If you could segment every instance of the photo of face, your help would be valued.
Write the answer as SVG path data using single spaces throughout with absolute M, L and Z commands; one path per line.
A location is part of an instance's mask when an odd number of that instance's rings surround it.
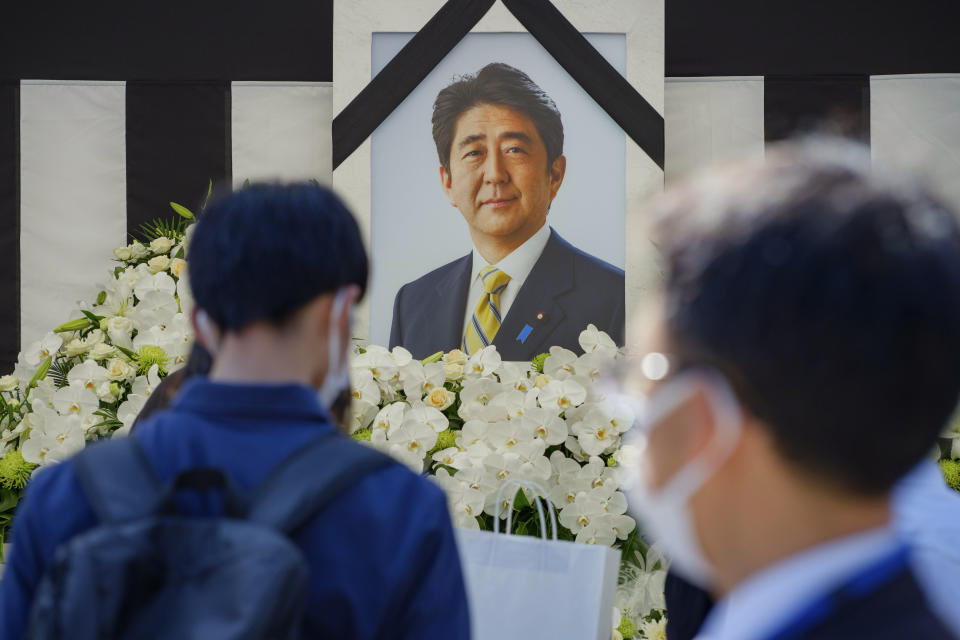
M 456 124 L 450 158 L 450 169 L 440 166 L 440 175 L 443 188 L 452 205 L 458 209 L 468 224 L 476 244 L 479 236 L 511 248 L 519 246 L 545 224 L 548 210 L 563 181 L 566 161 L 562 154 L 548 164 L 547 149 L 532 120 L 524 114 L 503 105 L 481 104 L 462 114 Z
M 577 347 L 576 338 L 589 322 L 619 337 L 623 329 L 626 197 L 625 176 L 626 137 L 623 131 L 530 34 L 520 33 L 471 33 L 437 66 L 371 136 L 370 252 L 381 266 L 370 271 L 370 338 L 373 343 L 402 346 L 418 357 L 464 346 L 475 313 L 483 317 L 484 282 L 500 282 L 497 297 L 489 305 L 499 316 L 496 324 L 481 323 L 483 334 L 504 359 L 522 361 L 553 345 Z M 586 34 L 589 41 L 623 74 L 626 68 L 626 41 L 618 34 Z M 378 33 L 373 36 L 373 71 L 378 72 L 409 39 L 409 34 Z M 495 266 L 501 275 L 481 282 L 480 273 Z

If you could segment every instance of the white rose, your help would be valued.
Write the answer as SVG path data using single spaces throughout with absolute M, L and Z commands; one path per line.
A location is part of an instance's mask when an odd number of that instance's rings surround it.
M 167 270 L 170 265 L 170 258 L 165 255 L 159 255 L 150 259 L 147 263 L 148 269 L 152 275 Z
M 105 343 L 98 343 L 92 347 L 87 355 L 88 359 L 96 361 L 101 361 L 116 355 L 116 349 L 113 347 Z
M 12 391 L 19 387 L 19 379 L 12 375 L 5 375 L 0 378 L 0 391 Z
M 186 265 L 187 265 L 186 261 L 180 258 L 174 258 L 170 263 L 169 268 L 171 274 L 175 277 L 181 277 L 181 274 L 185 272 Z
M 149 250 L 144 245 L 136 241 L 129 246 L 131 253 L 131 257 L 134 259 L 140 259 L 145 257 L 149 254 Z
M 111 337 L 112 340 L 114 334 L 126 334 L 128 337 L 133 328 L 133 324 L 131 320 L 122 316 L 115 316 L 108 319 L 107 324 L 107 332 Z
M 441 411 L 446 409 L 452 405 L 456 397 L 453 393 L 446 389 L 441 387 L 437 387 L 430 391 L 427 397 L 430 406 Z
M 105 338 L 104 332 L 99 329 L 93 329 L 87 336 L 83 341 L 85 345 L 88 349 L 96 345 L 104 342 Z
M 150 243 L 149 247 L 152 252 L 156 254 L 165 254 L 170 251 L 174 244 L 173 240 L 164 236 L 162 236 L 155 239 Z
M 443 357 L 443 362 L 446 364 L 464 365 L 467 363 L 468 359 L 465 353 L 459 349 L 455 349 L 446 353 Z
M 447 381 L 453 382 L 461 380 L 464 375 L 464 368 L 462 364 L 446 363 L 444 365 L 444 370 Z
M 75 338 L 64 346 L 64 350 L 67 355 L 72 357 L 80 355 L 87 351 L 88 347 L 82 339 Z
M 135 373 L 135 370 L 132 365 L 118 358 L 114 358 L 109 361 L 107 368 L 107 375 L 109 379 L 118 381 L 128 379 L 133 377 Z
M 96 390 L 96 394 L 99 399 L 105 402 L 110 403 L 116 402 L 117 398 L 113 391 L 113 386 L 110 382 L 104 381 L 97 386 Z
M 116 259 L 126 261 L 130 260 L 132 256 L 132 250 L 128 247 L 118 247 L 113 250 L 113 254 Z

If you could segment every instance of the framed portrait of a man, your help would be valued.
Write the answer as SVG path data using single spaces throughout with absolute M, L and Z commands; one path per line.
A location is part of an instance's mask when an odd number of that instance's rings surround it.
M 373 272 L 371 287 L 371 341 L 404 347 L 420 358 L 441 350 L 460 348 L 469 354 L 492 343 L 506 360 L 526 360 L 554 345 L 575 349 L 580 331 L 592 323 L 622 344 L 624 335 L 625 133 L 528 33 L 469 34 L 372 135 L 371 250 L 385 267 Z M 621 72 L 625 64 L 625 37 L 615 34 L 587 35 L 593 45 Z M 373 36 L 374 65 L 389 60 L 410 36 L 392 33 Z
M 619 11 L 599 14 L 567 0 L 529 4 L 517 2 L 448 2 L 428 20 L 432 11 L 412 0 L 397 4 L 372 0 L 377 10 L 340 4 L 334 19 L 350 33 L 335 44 L 334 185 L 356 213 L 374 261 L 368 295 L 357 317 L 355 339 L 406 348 L 419 358 L 456 348 L 472 353 L 491 343 L 505 360 L 527 360 L 556 346 L 579 350 L 578 336 L 591 323 L 623 345 L 628 334 L 632 307 L 657 280 L 655 253 L 643 233 L 643 201 L 663 187 L 662 4 L 656 0 L 613 0 Z

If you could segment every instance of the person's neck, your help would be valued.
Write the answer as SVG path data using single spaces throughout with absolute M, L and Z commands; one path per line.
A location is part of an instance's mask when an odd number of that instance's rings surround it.
M 755 516 L 751 518 L 738 518 L 740 523 L 728 529 L 726 550 L 713 554 L 717 571 L 717 595 L 726 594 L 755 573 L 800 552 L 831 541 L 888 525 L 891 513 L 888 494 L 871 498 L 853 494 L 842 494 L 820 487 L 800 484 L 789 488 L 770 486 L 752 496 L 749 500 L 752 504 L 744 504 L 744 513 L 748 510 Z M 755 514 L 763 514 L 761 519 Z
M 495 265 L 505 258 L 536 234 L 546 223 L 544 223 L 532 230 L 526 229 L 510 236 L 492 236 L 471 231 L 471 239 L 479 254 L 491 265 Z
M 279 338 L 261 335 L 255 336 L 245 336 L 227 335 L 219 346 L 209 376 L 212 381 L 253 384 L 258 383 L 276 384 L 289 383 L 312 385 L 313 368 L 309 363 L 303 362 L 302 353 L 294 344 Z

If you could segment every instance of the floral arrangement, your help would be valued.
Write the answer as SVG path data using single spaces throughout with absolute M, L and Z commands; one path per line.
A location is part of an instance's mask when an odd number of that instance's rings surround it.
M 185 255 L 194 213 L 178 204 L 170 203 L 179 216 L 177 222 L 159 221 L 141 227 L 141 239 L 114 250 L 115 267 L 89 297 L 94 301 L 78 303 L 77 315 L 21 351 L 13 373 L 0 378 L 0 544 L 4 540 L 27 481 L 36 469 L 63 460 L 98 438 L 127 433 L 150 394 L 163 377 L 184 365 L 194 339 L 188 318 L 192 300 L 187 279 Z
M 645 546 L 620 489 L 623 478 L 618 464 L 627 451 L 621 444 L 621 435 L 632 426 L 635 417 L 629 408 L 606 403 L 596 381 L 621 355 L 611 338 L 591 325 L 580 336 L 581 355 L 556 346 L 527 365 L 503 361 L 492 345 L 467 357 L 462 351 L 441 352 L 419 362 L 406 349 L 371 346 L 358 350 L 352 365 L 353 399 L 350 428 L 353 437 L 392 455 L 418 473 L 425 473 L 445 490 L 455 526 L 493 531 L 498 488 L 509 479 L 533 482 L 542 487 L 557 511 L 559 539 L 618 547 L 622 553 L 614 638 L 655 637 L 663 619 L 663 585 L 666 564 L 656 551 Z M 532 490 L 518 489 L 513 506 L 513 534 L 541 535 Z M 498 507 L 502 517 L 506 517 L 511 495 Z

